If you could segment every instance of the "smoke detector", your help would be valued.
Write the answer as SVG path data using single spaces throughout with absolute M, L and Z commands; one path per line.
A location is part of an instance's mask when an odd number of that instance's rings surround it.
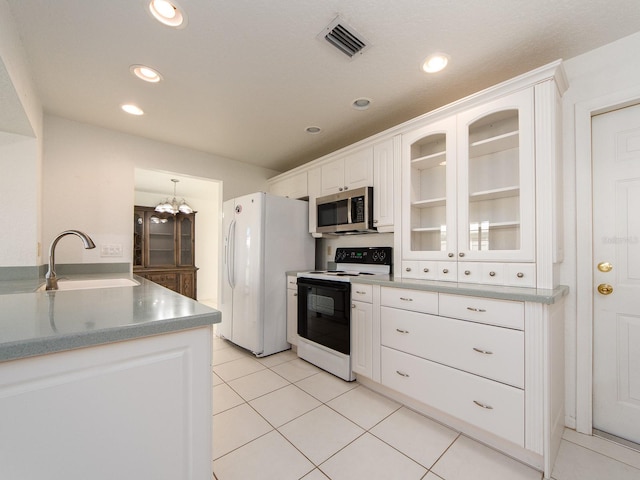
M 352 59 L 356 58 L 367 50 L 370 46 L 369 42 L 344 21 L 339 15 L 316 36 L 319 40 L 327 42 Z

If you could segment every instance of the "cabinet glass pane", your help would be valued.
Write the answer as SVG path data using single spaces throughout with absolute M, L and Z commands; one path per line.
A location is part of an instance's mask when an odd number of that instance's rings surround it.
M 192 222 L 190 218 L 183 218 L 180 223 L 180 265 L 192 265 L 193 263 L 192 231 Z
M 519 250 L 521 244 L 520 221 L 519 149 L 518 110 L 506 110 L 491 114 L 469 125 L 469 167 L 468 175 L 469 189 L 468 207 L 469 217 L 469 250 L 474 251 L 497 250 Z
M 149 259 L 148 266 L 175 265 L 175 251 L 174 224 L 175 220 L 173 216 L 159 215 L 153 215 L 150 217 L 149 226 Z
M 446 134 L 439 133 L 424 137 L 411 145 L 411 211 L 410 215 L 411 227 L 411 251 L 441 251 L 446 250 L 446 195 Z
M 143 247 L 144 225 L 144 214 L 141 212 L 134 212 L 134 228 L 133 251 L 133 266 L 143 266 Z

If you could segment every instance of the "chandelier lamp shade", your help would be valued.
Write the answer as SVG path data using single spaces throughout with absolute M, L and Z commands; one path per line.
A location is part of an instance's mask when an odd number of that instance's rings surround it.
M 170 201 L 167 197 L 167 199 L 159 203 L 155 208 L 155 212 L 165 213 L 169 213 L 175 215 L 178 213 L 183 213 L 188 214 L 193 213 L 194 210 L 187 204 L 183 197 L 179 204 L 176 198 L 176 186 L 179 181 L 178 179 L 170 179 L 174 184 L 174 188 L 173 197 Z

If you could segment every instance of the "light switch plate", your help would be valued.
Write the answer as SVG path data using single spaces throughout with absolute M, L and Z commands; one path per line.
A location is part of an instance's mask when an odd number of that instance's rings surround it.
M 101 244 L 100 257 L 122 257 L 123 253 L 122 244 Z

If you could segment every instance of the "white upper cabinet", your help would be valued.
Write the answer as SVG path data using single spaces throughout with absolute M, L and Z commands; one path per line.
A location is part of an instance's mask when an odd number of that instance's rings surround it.
M 391 232 L 394 228 L 394 177 L 395 139 L 391 138 L 387 140 L 374 145 L 373 150 L 373 175 L 374 217 L 374 225 L 380 232 Z
M 307 172 L 303 171 L 295 174 L 269 181 L 269 192 L 275 195 L 291 198 L 300 199 L 308 197 Z
M 328 195 L 356 188 L 373 185 L 373 147 L 368 147 L 350 154 L 343 156 L 321 166 L 321 196 Z
M 403 259 L 412 260 L 440 260 L 455 259 L 457 251 L 456 220 L 456 120 L 454 116 L 419 128 L 402 136 L 403 173 L 402 190 L 402 223 L 403 227 L 402 246 Z
M 457 115 L 458 133 L 457 169 L 458 174 L 458 258 L 468 260 L 493 260 L 535 262 L 535 176 L 533 88 L 527 88 Z
M 401 238 L 394 244 L 402 249 L 400 275 L 410 278 L 546 288 L 557 286 L 553 265 L 563 258 L 558 253 L 557 227 L 554 220 L 559 209 L 559 180 L 560 97 L 567 86 L 560 63 L 556 62 L 450 105 L 422 118 L 420 124 L 402 133 L 402 199 Z

